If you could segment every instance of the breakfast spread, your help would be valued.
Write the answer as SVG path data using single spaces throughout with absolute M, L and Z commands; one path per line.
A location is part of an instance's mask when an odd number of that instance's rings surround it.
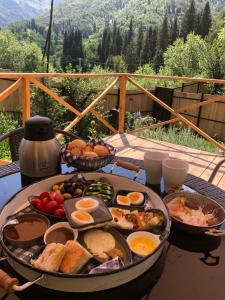
M 10 243 L 9 239 L 28 240 L 34 239 L 35 251 L 31 256 L 32 248 L 21 251 L 24 255 L 30 255 L 26 261 L 36 268 L 46 271 L 70 274 L 92 274 L 96 272 L 104 272 L 104 268 L 110 269 L 123 268 L 132 264 L 133 256 L 137 261 L 138 257 L 150 255 L 157 247 L 158 243 L 152 238 L 144 235 L 129 239 L 124 230 L 137 233 L 143 230 L 154 232 L 155 229 L 163 230 L 165 223 L 165 217 L 162 211 L 155 209 L 144 211 L 145 202 L 150 202 L 149 198 L 146 193 L 135 190 L 122 190 L 104 177 L 100 177 L 90 180 L 86 179 L 86 174 L 76 173 L 65 180 L 57 181 L 41 192 L 36 196 L 29 197 L 30 209 L 37 212 L 33 215 L 44 217 L 49 221 L 43 224 L 34 218 L 25 222 L 19 217 L 12 220 L 12 225 L 5 226 L 4 235 L 5 241 L 16 249 L 22 247 Z M 96 155 L 100 157 L 106 155 L 107 151 L 102 145 L 94 145 L 78 139 L 71 142 L 67 147 L 71 152 L 92 157 Z M 29 216 L 24 211 L 22 216 Z M 35 241 L 37 236 L 39 240 Z
M 187 224 L 197 226 L 210 226 L 214 225 L 218 223 L 218 210 L 216 207 L 212 207 L 212 205 L 200 206 L 196 205 L 192 202 L 188 201 L 185 197 L 175 197 L 174 199 L 167 204 L 167 206 L 172 217 L 173 217 Z

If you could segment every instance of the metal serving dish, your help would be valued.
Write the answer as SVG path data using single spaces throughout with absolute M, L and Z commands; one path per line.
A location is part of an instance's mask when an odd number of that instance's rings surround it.
M 159 196 L 150 189 L 133 180 L 120 176 L 108 174 L 104 174 L 104 175 L 116 189 L 121 190 L 131 186 L 136 190 L 147 193 L 151 201 L 153 208 L 162 210 L 166 217 L 166 226 L 159 245 L 150 255 L 144 257 L 121 269 L 107 272 L 100 274 L 67 274 L 44 271 L 36 268 L 18 258 L 6 245 L 1 232 L 0 240 L 3 250 L 3 254 L 8 258 L 8 262 L 10 265 L 16 272 L 29 281 L 27 284 L 20 286 L 14 284 L 12 288 L 17 291 L 25 288 L 34 283 L 42 287 L 54 290 L 66 292 L 88 292 L 101 291 L 122 285 L 138 277 L 144 273 L 157 261 L 161 254 L 170 231 L 171 220 L 167 208 Z M 29 206 L 28 197 L 30 195 L 38 195 L 43 191 L 50 190 L 51 186 L 56 182 L 67 180 L 73 176 L 73 174 L 68 174 L 64 175 L 60 175 L 49 178 L 33 184 L 20 191 L 7 202 L 2 209 L 0 217 L 0 225 L 1 231 L 9 216 L 14 214 Z M 87 180 L 98 180 L 102 177 L 102 173 L 94 172 L 88 172 L 83 174 Z
M 218 236 L 225 235 L 225 231 L 223 230 L 217 230 L 221 227 L 225 220 L 225 212 L 224 208 L 215 201 L 210 198 L 206 196 L 195 193 L 185 192 L 177 192 L 169 195 L 165 196 L 163 200 L 166 205 L 167 205 L 173 200 L 177 197 L 183 197 L 194 207 L 198 206 L 199 207 L 206 207 L 206 205 L 209 205 L 215 207 L 217 211 L 217 216 L 218 222 L 210 226 L 203 226 L 191 225 L 183 222 L 177 218 L 173 216 L 171 216 L 173 224 L 179 229 L 188 233 L 193 234 L 205 234 L 214 236 Z

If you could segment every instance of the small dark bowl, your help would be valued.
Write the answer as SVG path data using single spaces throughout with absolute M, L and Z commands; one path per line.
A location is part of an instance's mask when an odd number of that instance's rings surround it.
M 25 214 L 15 217 L 15 220 L 18 220 L 18 223 L 22 223 L 20 222 L 28 220 L 26 221 L 32 222 L 36 221 L 44 223 L 46 229 L 39 232 L 41 233 L 37 234 L 34 234 L 34 237 L 29 239 L 24 238 L 22 239 L 17 239 L 16 236 L 16 232 L 14 228 L 19 224 L 10 224 L 5 226 L 3 230 L 3 235 L 6 241 L 13 246 L 18 247 L 24 248 L 32 246 L 36 244 L 43 243 L 43 239 L 45 232 L 48 228 L 50 225 L 49 219 L 40 214 L 32 213 L 28 213 L 30 214 Z M 13 222 L 14 219 L 9 220 Z
M 39 210 L 31 203 L 32 199 L 37 198 L 39 198 L 39 196 L 32 195 L 28 197 L 28 200 L 30 204 L 30 206 L 33 210 L 39 214 L 40 214 L 45 216 L 53 222 L 53 223 L 57 222 L 61 222 L 66 220 L 67 219 L 66 216 L 57 216 L 43 212 Z
M 64 161 L 67 165 L 69 167 L 73 167 L 83 171 L 94 171 L 99 169 L 105 166 L 111 162 L 114 159 L 116 151 L 114 147 L 108 144 L 101 140 L 99 141 L 89 141 L 95 145 L 100 145 L 104 146 L 109 150 L 109 154 L 108 155 L 90 158 L 82 156 L 76 157 L 78 156 L 73 156 L 66 146 L 68 146 L 67 144 L 62 146 L 61 150 L 61 154 Z
M 193 206 L 199 206 L 204 207 L 207 205 L 213 205 L 218 211 L 218 216 L 217 214 L 218 221 L 216 224 L 209 226 L 198 226 L 185 223 L 178 219 L 172 216 L 171 216 L 173 224 L 178 228 L 178 229 L 190 234 L 204 234 L 210 229 L 219 229 L 224 222 L 225 220 L 225 211 L 221 205 L 220 205 L 215 201 L 208 197 L 196 193 L 184 192 L 177 192 L 164 197 L 163 201 L 167 204 L 175 198 L 178 197 L 183 197 L 187 199 Z

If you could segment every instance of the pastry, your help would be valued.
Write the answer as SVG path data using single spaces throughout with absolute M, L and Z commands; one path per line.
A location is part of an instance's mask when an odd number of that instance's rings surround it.
M 104 146 L 100 145 L 96 145 L 94 148 L 94 152 L 99 156 L 105 156 L 109 154 L 109 152 L 108 148 L 107 148 Z
M 83 153 L 83 156 L 91 158 L 92 157 L 98 157 L 98 156 L 95 152 L 91 151 L 87 151 Z
M 81 149 L 80 149 L 76 147 L 75 147 L 70 150 L 70 151 L 73 156 L 80 156 L 82 153 Z
M 47 245 L 41 255 L 35 260 L 31 260 L 31 263 L 34 267 L 48 271 L 57 272 L 61 263 L 66 252 L 66 247 L 63 245 L 59 243 L 51 243 Z
M 87 145 L 83 150 L 83 152 L 93 152 L 93 147 L 91 145 Z
M 68 150 L 70 150 L 74 148 L 75 147 L 80 148 L 78 149 L 82 149 L 86 148 L 87 144 L 84 140 L 78 139 L 76 139 L 72 141 L 68 144 Z
M 65 246 L 66 248 L 66 252 L 60 265 L 59 270 L 64 273 L 77 273 L 88 261 L 92 256 L 88 251 L 77 242 L 72 240 L 67 241 L 67 242 Z

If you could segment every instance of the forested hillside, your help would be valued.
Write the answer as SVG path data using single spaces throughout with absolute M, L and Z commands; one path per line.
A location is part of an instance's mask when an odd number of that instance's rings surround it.
M 184 12 L 187 8 L 189 4 L 189 0 L 114 0 L 65 0 L 62 4 L 56 7 L 54 17 L 55 24 L 61 24 L 69 21 L 80 28 L 85 35 L 98 32 L 102 30 L 106 23 L 112 24 L 115 19 L 121 28 L 128 28 L 131 17 L 135 25 L 139 25 L 141 24 L 145 27 L 158 24 L 161 22 L 165 14 L 167 14 L 169 18 L 181 17 Z M 213 14 L 218 13 L 225 4 L 225 0 L 211 0 L 209 1 Z M 203 8 L 207 1 L 205 0 L 195 0 L 196 8 L 199 9 Z M 48 19 L 47 15 L 41 18 L 41 22 L 47 23 Z

